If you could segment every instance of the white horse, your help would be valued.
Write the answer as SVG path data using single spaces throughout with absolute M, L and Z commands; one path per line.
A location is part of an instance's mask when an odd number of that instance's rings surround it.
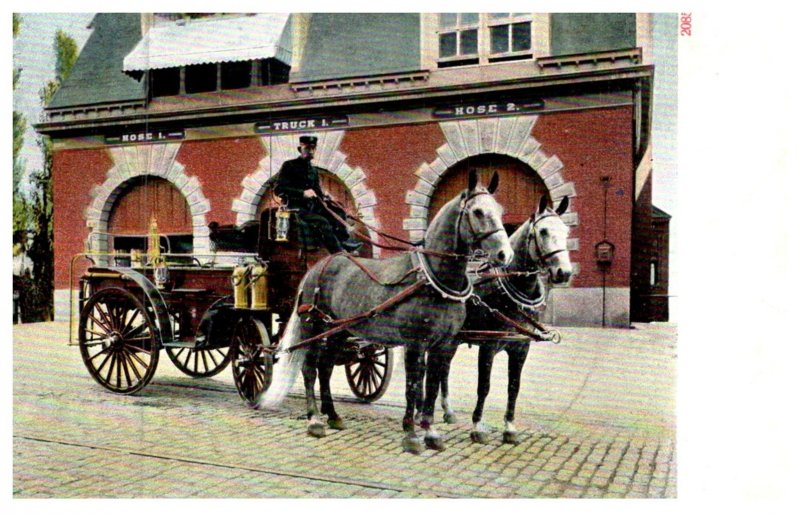
M 472 286 L 466 275 L 469 255 L 472 250 L 480 250 L 495 264 L 506 265 L 514 255 L 502 222 L 502 208 L 492 196 L 499 182 L 496 173 L 487 189 L 478 185 L 477 172 L 471 171 L 467 189 L 444 205 L 430 224 L 421 250 L 385 259 L 369 260 L 335 255 L 318 263 L 304 276 L 296 304 L 279 347 L 279 354 L 289 352 L 299 343 L 315 338 L 331 326 L 323 323 L 301 323 L 297 305 L 311 306 L 330 320 L 346 320 L 359 317 L 379 306 L 387 306 L 376 314 L 347 327 L 347 333 L 367 341 L 389 346 L 405 345 L 406 391 L 407 405 L 403 425 L 406 435 L 403 441 L 404 450 L 418 454 L 423 445 L 414 431 L 414 409 L 416 400 L 421 394 L 420 380 L 424 372 L 423 353 L 447 345 L 462 326 L 466 315 L 465 301 L 472 294 Z M 335 337 L 331 336 L 324 347 L 319 340 L 311 341 L 280 360 L 274 370 L 273 383 L 262 396 L 261 405 L 276 405 L 286 396 L 301 362 L 305 382 L 310 435 L 324 436 L 324 426 L 320 421 L 314 391 L 316 376 L 319 370 L 322 413 L 328 416 L 328 425 L 333 428 L 342 428 L 340 416 L 334 410 L 330 389 Z M 431 427 L 435 394 L 434 390 L 426 398 L 421 425 L 425 433 L 425 443 L 429 448 L 442 449 L 441 437 Z M 428 369 L 429 388 L 439 385 L 438 373 Z M 377 282 L 374 277 L 394 279 Z

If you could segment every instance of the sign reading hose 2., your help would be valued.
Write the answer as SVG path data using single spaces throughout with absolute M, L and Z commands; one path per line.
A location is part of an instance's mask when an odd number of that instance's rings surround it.
M 453 118 L 483 116 L 492 116 L 508 114 L 516 114 L 541 110 L 544 106 L 543 100 L 526 100 L 524 101 L 500 101 L 480 103 L 462 104 L 450 106 L 443 106 L 435 108 L 432 113 L 433 118 Z

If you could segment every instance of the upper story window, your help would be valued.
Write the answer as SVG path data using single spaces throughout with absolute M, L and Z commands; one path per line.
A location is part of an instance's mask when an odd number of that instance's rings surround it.
M 511 60 L 532 58 L 532 13 L 440 13 L 438 19 L 438 34 L 439 50 L 438 63 L 439 67 L 447 67 L 490 63 Z
M 277 59 L 270 58 L 254 61 L 240 61 L 195 65 L 171 68 L 158 69 L 150 71 L 150 90 L 152 98 L 176 95 L 218 91 L 288 83 L 290 67 Z

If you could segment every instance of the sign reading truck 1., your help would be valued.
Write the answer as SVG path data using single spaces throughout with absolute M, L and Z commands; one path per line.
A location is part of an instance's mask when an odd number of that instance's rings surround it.
M 267 122 L 260 122 L 255 124 L 255 131 L 258 133 L 277 133 L 299 131 L 308 131 L 330 129 L 347 126 L 349 125 L 349 120 L 347 116 L 338 116 L 336 117 L 306 117 L 302 118 L 278 120 Z
M 434 108 L 432 115 L 436 118 L 453 118 L 464 117 L 487 116 L 522 113 L 540 110 L 544 105 L 543 100 L 528 100 L 519 102 L 506 101 L 468 104 L 463 104 L 452 106 L 445 106 Z

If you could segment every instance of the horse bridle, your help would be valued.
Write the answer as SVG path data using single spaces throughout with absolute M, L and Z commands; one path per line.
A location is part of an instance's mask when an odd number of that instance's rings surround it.
M 502 225 L 492 230 L 487 231 L 480 235 L 475 229 L 470 216 L 467 214 L 466 219 L 473 239 L 469 246 L 474 247 L 479 245 L 486 239 L 497 233 L 505 230 Z M 492 195 L 487 191 L 479 191 L 474 193 L 473 193 L 462 200 L 462 205 L 456 225 L 456 232 L 455 236 L 457 239 L 460 235 L 461 229 L 461 223 L 467 212 L 468 203 L 473 199 L 481 195 Z
M 540 217 L 531 222 L 531 226 L 527 236 L 526 249 L 529 248 L 530 240 L 533 239 L 538 260 L 541 266 L 546 267 L 549 259 L 562 252 L 569 252 L 566 247 L 543 254 L 539 244 L 538 240 L 535 236 L 535 228 L 538 223 L 547 218 L 554 217 L 558 217 L 560 216 L 554 213 L 550 213 Z M 529 254 L 526 252 L 522 259 L 527 260 Z

